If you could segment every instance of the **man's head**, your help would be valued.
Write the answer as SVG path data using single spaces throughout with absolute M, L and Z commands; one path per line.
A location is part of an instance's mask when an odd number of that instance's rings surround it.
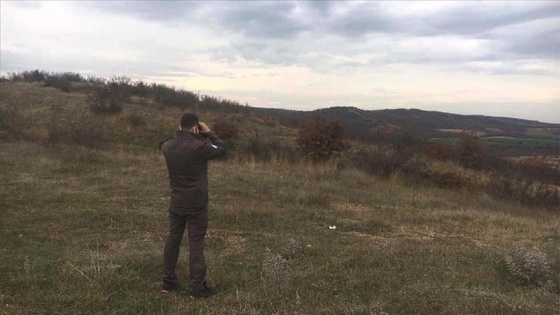
M 198 127 L 198 123 L 199 121 L 196 115 L 189 113 L 185 113 L 181 118 L 180 124 L 181 130 L 190 131 L 194 131 L 193 127 Z

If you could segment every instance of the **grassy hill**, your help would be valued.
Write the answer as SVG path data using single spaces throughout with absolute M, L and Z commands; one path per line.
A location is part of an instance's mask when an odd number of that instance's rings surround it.
M 0 141 L 0 236 L 2 240 L 0 267 L 0 312 L 8 314 L 438 314 L 553 314 L 560 306 L 560 220 L 559 213 L 493 198 L 483 192 L 410 184 L 396 173 L 387 180 L 334 161 L 321 166 L 275 158 L 262 163 L 255 159 L 232 159 L 210 162 L 210 227 L 206 243 L 210 281 L 221 293 L 206 301 L 190 301 L 182 291 L 168 296 L 159 295 L 163 245 L 166 232 L 168 185 L 165 163 L 155 144 L 172 133 L 182 110 L 128 103 L 119 115 L 95 115 L 88 111 L 85 94 L 67 93 L 33 84 L 0 84 L 0 110 L 19 127 L 20 141 Z M 287 143 L 295 138 L 295 130 L 254 115 L 238 114 L 244 138 L 259 133 Z M 49 131 L 55 121 L 62 141 L 49 146 Z M 182 249 L 178 273 L 185 280 L 187 269 L 186 248 Z M 198 108 L 201 118 L 212 123 L 220 114 Z

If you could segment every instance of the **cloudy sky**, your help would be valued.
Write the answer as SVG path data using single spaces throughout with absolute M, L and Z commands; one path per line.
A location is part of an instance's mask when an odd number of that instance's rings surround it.
M 356 2 L 344 1 L 322 2 L 273 1 L 199 2 L 83 2 L 16 2 L 2 0 L 1 5 L 1 73 L 34 69 L 53 71 L 69 71 L 98 76 L 126 75 L 134 79 L 164 83 L 194 91 L 233 99 L 253 106 L 310 110 L 329 106 L 354 106 L 365 109 L 416 108 L 464 114 L 478 114 L 533 119 L 548 122 L 560 122 L 560 2 Z

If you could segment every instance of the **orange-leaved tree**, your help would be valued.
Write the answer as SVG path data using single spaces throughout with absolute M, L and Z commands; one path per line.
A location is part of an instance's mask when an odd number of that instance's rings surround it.
M 323 162 L 328 160 L 331 156 L 339 154 L 347 148 L 347 144 L 344 140 L 344 126 L 337 120 L 327 121 L 323 116 L 318 116 L 313 119 L 305 120 L 300 123 L 300 125 L 296 141 L 298 148 L 307 158 L 309 158 L 315 162 Z
M 456 151 L 461 164 L 465 167 L 480 168 L 482 165 L 484 155 L 483 151 L 479 143 L 479 138 L 475 132 L 463 132 L 461 135 L 457 144 Z
M 212 128 L 215 133 L 224 140 L 230 139 L 234 139 L 239 138 L 241 131 L 237 124 L 234 123 L 230 118 L 226 117 L 220 117 L 214 124 Z

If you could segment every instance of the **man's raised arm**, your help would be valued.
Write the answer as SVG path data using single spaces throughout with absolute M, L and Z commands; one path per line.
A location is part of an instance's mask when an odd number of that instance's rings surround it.
M 206 142 L 202 145 L 200 151 L 203 156 L 208 160 L 219 158 L 226 155 L 227 150 L 222 140 L 217 136 L 215 132 L 211 131 L 205 123 L 199 122 L 200 129 L 200 133 L 206 136 L 211 142 L 211 144 Z

